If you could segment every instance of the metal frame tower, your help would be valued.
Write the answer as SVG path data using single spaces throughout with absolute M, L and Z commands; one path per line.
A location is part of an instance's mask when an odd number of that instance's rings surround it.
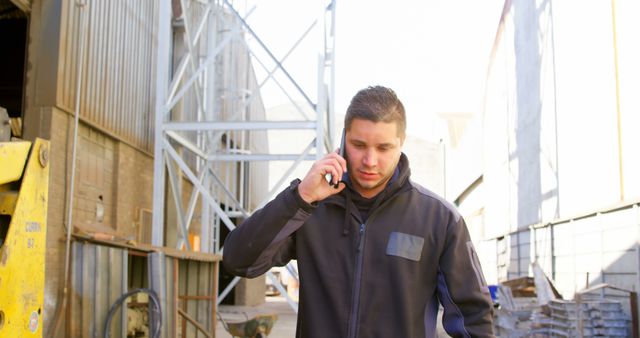
M 261 33 L 250 25 L 250 17 L 257 7 L 226 0 L 163 0 L 159 2 L 156 99 L 155 108 L 155 132 L 152 244 L 158 246 L 171 245 L 193 251 L 188 236 L 197 225 L 201 243 L 200 252 L 221 253 L 220 232 L 223 226 L 231 230 L 237 226 L 233 220 L 245 218 L 269 201 L 281 189 L 287 178 L 302 161 L 317 159 L 333 147 L 335 0 L 316 0 L 315 14 L 306 30 L 297 33 L 298 38 L 286 52 L 279 56 L 266 43 Z M 285 67 L 285 60 L 307 40 L 317 49 L 309 64 L 318 68 L 310 73 L 317 80 L 314 96 Z M 282 132 L 296 130 L 311 132 L 315 135 L 302 152 L 290 154 L 275 153 L 263 145 L 267 140 L 267 131 Z M 288 161 L 293 162 L 261 201 L 251 201 L 251 177 L 269 161 Z M 267 84 L 277 88 L 299 112 L 300 119 L 271 121 L 264 112 L 261 93 Z M 272 274 L 267 274 L 296 311 L 298 305 L 290 298 Z M 288 17 L 296 14 L 285 12 L 272 20 L 277 25 L 284 25 Z M 219 296 L 219 303 L 237 283 L 237 278 Z M 166 219 L 166 209 L 173 210 L 176 226 Z M 289 271 L 297 278 L 296 270 L 290 266 Z M 260 6 L 270 6 L 269 2 L 260 2 Z

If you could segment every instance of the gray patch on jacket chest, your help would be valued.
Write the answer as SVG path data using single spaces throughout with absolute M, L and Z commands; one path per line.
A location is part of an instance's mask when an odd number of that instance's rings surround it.
M 424 238 L 400 232 L 392 232 L 389 237 L 386 252 L 387 255 L 396 256 L 415 261 L 420 261 L 422 250 L 424 243 Z

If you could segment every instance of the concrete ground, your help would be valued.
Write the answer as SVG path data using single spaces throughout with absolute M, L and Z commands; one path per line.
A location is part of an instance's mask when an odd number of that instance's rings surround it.
M 266 302 L 256 307 L 236 306 L 222 305 L 219 310 L 223 320 L 232 322 L 245 320 L 245 315 L 250 318 L 258 314 L 267 314 L 274 313 L 278 315 L 278 318 L 272 329 L 271 334 L 267 337 L 272 338 L 294 338 L 296 327 L 296 314 L 282 296 L 266 297 Z M 225 329 L 221 321 L 218 319 L 216 334 L 216 338 L 230 338 L 232 337 Z M 437 337 L 449 337 L 444 331 L 440 323 L 442 312 L 440 311 L 438 319 Z

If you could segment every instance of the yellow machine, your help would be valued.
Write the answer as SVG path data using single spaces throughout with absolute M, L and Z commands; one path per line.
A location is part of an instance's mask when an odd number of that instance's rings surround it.
M 34 143 L 22 141 L 18 142 L 0 142 L 0 337 L 43 337 L 44 274 L 49 167 L 49 142 L 38 138 Z

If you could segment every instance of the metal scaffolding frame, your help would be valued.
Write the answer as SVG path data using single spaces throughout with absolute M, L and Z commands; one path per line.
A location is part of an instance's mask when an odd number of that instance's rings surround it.
M 248 19 L 256 7 L 239 10 L 239 6 L 227 0 L 163 0 L 158 3 L 156 78 L 154 174 L 152 244 L 157 246 L 174 245 L 180 249 L 193 250 L 189 238 L 190 229 L 195 222 L 200 226 L 201 252 L 221 253 L 220 228 L 235 229 L 234 219 L 245 218 L 271 200 L 302 161 L 317 160 L 333 147 L 334 94 L 334 68 L 335 0 L 317 0 L 317 16 L 286 53 L 279 59 L 250 25 Z M 317 65 L 317 84 L 315 96 L 310 95 L 283 65 L 284 60 L 305 40 L 311 39 L 318 47 L 317 60 L 310 60 Z M 290 154 L 271 153 L 253 145 L 266 140 L 266 132 L 272 130 L 305 130 L 316 134 L 301 153 Z M 259 203 L 249 203 L 253 163 L 265 163 L 269 161 L 294 161 L 289 168 Z M 269 82 L 276 85 L 300 114 L 301 119 L 292 121 L 268 121 L 263 114 L 253 112 L 262 105 L 261 90 Z M 271 272 L 266 274 L 297 312 L 297 306 Z M 240 279 L 236 277 L 218 297 L 219 304 Z M 176 228 L 166 218 L 167 209 L 175 210 Z M 264 78 L 258 80 L 254 67 L 264 70 Z M 297 272 L 293 266 L 287 266 L 288 271 L 297 279 Z M 260 6 L 268 6 L 269 2 L 260 2 Z

